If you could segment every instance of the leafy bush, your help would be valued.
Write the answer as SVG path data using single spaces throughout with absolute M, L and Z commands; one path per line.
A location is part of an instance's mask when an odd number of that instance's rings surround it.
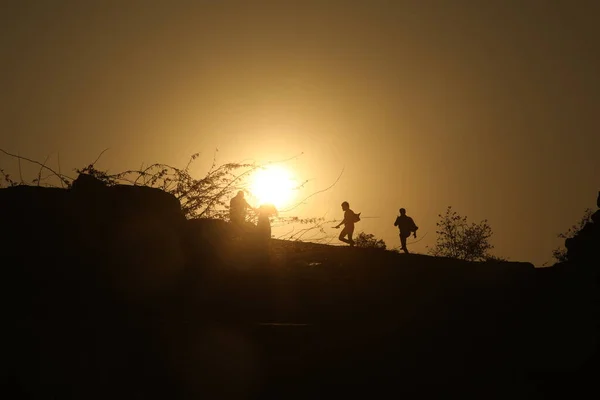
M 484 261 L 496 259 L 490 252 L 493 247 L 489 240 L 493 233 L 491 228 L 486 220 L 476 223 L 469 224 L 466 217 L 462 217 L 449 206 L 444 215 L 439 214 L 440 220 L 436 224 L 437 228 L 438 226 L 436 243 L 429 253 L 436 256 L 448 257 L 468 261 Z
M 381 239 L 377 239 L 373 234 L 367 234 L 361 231 L 354 240 L 357 247 L 366 248 L 373 248 L 385 250 L 386 246 L 385 242 Z

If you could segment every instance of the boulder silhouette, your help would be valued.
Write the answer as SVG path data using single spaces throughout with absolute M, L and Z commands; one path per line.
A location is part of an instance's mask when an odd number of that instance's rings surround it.
M 174 294 L 186 268 L 185 235 L 185 219 L 177 198 L 158 189 L 123 185 L 107 186 L 92 176 L 80 175 L 69 189 L 21 186 L 0 189 L 0 208 L 5 212 L 1 219 L 0 240 L 3 251 L 2 265 L 5 273 L 3 291 L 11 300 L 6 309 L 13 327 L 9 332 L 10 346 L 1 368 L 20 383 L 16 386 L 28 389 L 27 398 L 43 397 L 51 385 L 53 393 L 76 398 L 102 398 L 109 393 L 102 393 L 103 381 L 123 382 L 125 393 L 142 385 L 156 389 L 165 383 L 152 382 L 140 366 L 148 358 L 147 344 L 153 341 L 149 324 L 149 314 L 158 312 Z M 98 387 L 97 393 L 90 397 L 89 387 Z M 158 364 L 154 366 L 156 372 L 162 367 Z

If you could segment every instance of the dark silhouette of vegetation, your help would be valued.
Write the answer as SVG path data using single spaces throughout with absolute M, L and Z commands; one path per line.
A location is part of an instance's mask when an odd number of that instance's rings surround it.
M 591 209 L 586 209 L 583 216 L 578 223 L 574 225 L 566 232 L 558 236 L 564 239 L 565 249 L 557 249 L 552 253 L 558 262 L 583 267 L 597 275 L 600 262 L 600 209 L 593 212 Z M 597 206 L 600 208 L 600 191 L 597 200 Z
M 592 221 L 593 209 L 587 208 L 584 212 L 582 217 L 577 223 L 573 225 L 566 231 L 562 233 L 558 234 L 558 238 L 566 240 L 574 238 L 578 233 L 582 231 L 586 224 Z M 554 249 L 552 253 L 554 258 L 557 262 L 568 262 L 568 252 L 566 247 L 559 247 Z
M 8 187 L 15 186 L 18 184 L 11 178 L 10 174 L 6 173 L 3 169 L 0 168 L 0 188 L 4 187 Z
M 232 195 L 245 187 L 245 178 L 263 166 L 251 163 L 226 163 L 218 166 L 215 157 L 213 163 L 204 177 L 195 179 L 190 172 L 190 167 L 200 154 L 194 153 L 184 168 L 178 168 L 166 164 L 156 163 L 139 170 L 129 170 L 114 174 L 97 169 L 94 163 L 82 169 L 77 169 L 76 173 L 92 175 L 109 185 L 120 184 L 128 184 L 158 188 L 173 195 L 180 201 L 183 212 L 187 219 L 200 218 L 206 218 L 227 219 L 229 212 L 229 202 Z
M 355 240 L 355 246 L 362 248 L 372 248 L 384 250 L 387 248 L 385 241 L 381 239 L 377 239 L 374 234 L 368 234 L 364 232 L 360 232 L 357 236 Z
M 196 178 L 190 173 L 190 168 L 194 161 L 199 157 L 200 153 L 193 154 L 184 168 L 180 168 L 161 163 L 154 163 L 148 166 L 115 173 L 100 169 L 96 165 L 106 149 L 93 162 L 82 168 L 78 168 L 74 170 L 77 174 L 89 175 L 109 186 L 124 184 L 157 188 L 175 196 L 180 202 L 183 211 L 187 219 L 200 218 L 210 218 L 225 219 L 228 215 L 228 204 L 232 194 L 242 189 L 246 186 L 245 180 L 251 173 L 265 166 L 253 163 L 227 163 L 217 166 L 216 153 L 209 170 L 203 178 Z M 70 187 L 73 183 L 74 179 L 52 169 L 46 165 L 47 160 L 43 163 L 10 153 L 0 149 L 6 155 L 22 160 L 38 165 L 40 169 L 37 177 L 30 182 L 23 181 L 17 182 L 9 175 L 1 171 L 2 176 L 5 186 L 26 185 L 32 185 L 41 186 L 44 181 L 48 182 L 48 178 L 57 178 L 63 187 Z M 46 182 L 44 186 L 56 187 L 57 186 Z M 50 172 L 45 177 L 42 172 Z
M 435 256 L 447 257 L 467 261 L 484 261 L 495 258 L 489 253 L 493 246 L 489 240 L 493 233 L 491 228 L 486 220 L 476 223 L 469 224 L 466 217 L 461 216 L 449 206 L 444 215 L 439 214 L 440 221 L 436 223 L 437 228 L 438 226 L 436 243 L 429 253 Z

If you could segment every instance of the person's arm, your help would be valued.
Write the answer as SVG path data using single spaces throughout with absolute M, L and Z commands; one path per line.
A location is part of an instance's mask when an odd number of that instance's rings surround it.
M 248 208 L 254 211 L 257 211 L 257 209 L 256 209 L 250 205 L 247 201 L 247 200 L 244 199 L 243 202 L 244 200 L 244 207 L 247 208 Z
M 346 223 L 347 215 L 347 213 L 344 214 L 344 219 L 336 226 L 335 227 L 336 229 L 340 227 L 341 225 Z
M 399 220 L 398 222 L 399 218 L 398 217 L 395 219 L 394 226 L 398 226 Z

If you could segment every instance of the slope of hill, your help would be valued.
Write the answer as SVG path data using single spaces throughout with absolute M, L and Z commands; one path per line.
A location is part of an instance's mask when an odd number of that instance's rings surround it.
M 413 397 L 463 395 L 539 398 L 562 391 L 571 395 L 592 388 L 593 366 L 589 361 L 597 348 L 597 285 L 589 270 L 561 267 L 537 270 L 529 263 L 469 263 L 420 255 L 405 255 L 386 251 L 273 240 L 266 245 L 250 235 L 237 236 L 226 222 L 209 220 L 185 221 L 174 199 L 155 189 L 80 185 L 71 190 L 24 187 L 0 189 L 0 207 L 5 213 L 0 240 L 3 245 L 5 311 L 10 327 L 3 351 L 4 388 L 21 393 L 21 398 L 250 398 L 297 398 L 391 393 Z

